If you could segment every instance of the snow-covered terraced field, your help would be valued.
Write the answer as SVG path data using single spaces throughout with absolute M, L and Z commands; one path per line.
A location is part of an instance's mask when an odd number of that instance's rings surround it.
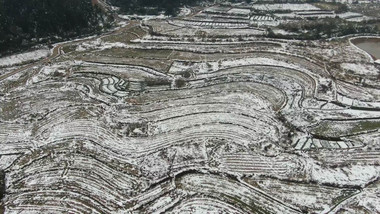
M 193 28 L 193 27 L 212 28 L 248 28 L 248 24 L 243 22 L 234 22 L 236 23 L 230 22 L 213 22 L 201 21 L 181 20 L 176 20 L 168 23 L 178 26 L 185 27 L 189 27 Z
M 215 37 L 224 37 L 225 35 L 230 36 L 249 36 L 265 35 L 265 30 L 254 27 L 249 26 L 249 20 L 235 20 L 233 19 L 229 20 L 221 19 L 199 21 L 199 19 L 195 20 L 183 20 L 178 19 L 178 20 L 161 21 L 159 20 L 151 21 L 151 26 L 155 33 L 156 34 L 163 36 L 178 38 L 179 37 L 190 37 L 194 39 L 204 39 L 201 36 L 205 37 L 207 35 Z
M 364 74 L 380 72 L 370 61 L 356 66 L 355 60 L 362 62 L 366 56 L 352 50 L 352 61 L 332 64 L 323 60 L 322 53 L 308 47 L 317 46 L 332 51 L 336 42 L 326 45 L 327 41 L 286 41 L 253 36 L 255 32 L 261 35 L 265 30 L 257 29 L 237 20 L 236 16 L 250 14 L 250 9 L 219 6 L 213 6 L 202 10 L 215 16 L 226 13 L 235 17 L 220 21 L 202 19 L 201 15 L 179 19 L 134 21 L 140 29 L 147 29 L 141 35 L 130 38 L 134 28 L 90 40 L 66 44 L 74 47 L 72 52 L 59 56 L 40 68 L 24 71 L 0 81 L 0 172 L 5 189 L 0 209 L 4 208 L 5 213 L 332 213 L 354 207 L 374 213 L 380 212 L 376 203 L 380 173 L 379 160 L 380 138 L 380 92 L 378 84 L 370 87 L 363 83 L 377 84 L 374 75 L 362 76 L 360 81 L 353 79 L 340 79 L 339 72 L 360 70 Z M 253 9 L 269 10 L 317 11 L 311 4 L 253 4 Z M 272 16 L 253 15 L 251 21 L 273 21 Z
M 274 18 L 269 16 L 253 15 L 250 19 L 250 20 L 259 21 L 273 21 L 274 19 Z
M 254 4 L 252 5 L 252 9 L 256 10 L 273 11 L 289 11 L 287 10 L 294 11 L 309 11 L 320 10 L 319 8 L 314 6 L 310 4 L 295 4 L 287 3 L 285 4 Z

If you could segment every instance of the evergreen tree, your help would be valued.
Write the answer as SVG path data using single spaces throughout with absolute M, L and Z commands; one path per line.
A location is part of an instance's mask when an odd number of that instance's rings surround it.
M 179 7 L 181 7 L 185 5 L 194 5 L 201 1 L 202 0 L 159 0 L 161 1 L 153 0 L 110 0 L 111 3 L 116 6 L 120 7 L 122 12 L 129 14 L 141 13 L 144 14 L 156 14 L 160 11 L 165 12 L 165 14 L 174 16 L 178 13 Z M 147 8 L 155 8 L 158 10 L 147 10 Z
M 32 38 L 47 38 L 57 36 L 64 38 L 76 36 L 94 31 L 98 29 L 99 24 L 102 20 L 101 11 L 92 5 L 91 0 L 0 0 L 0 52 L 5 52 L 14 49 L 18 49 L 26 44 L 29 44 Z

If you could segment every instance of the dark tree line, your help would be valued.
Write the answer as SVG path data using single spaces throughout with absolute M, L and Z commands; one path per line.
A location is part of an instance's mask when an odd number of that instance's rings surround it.
M 192 5 L 196 4 L 202 0 L 110 0 L 111 4 L 120 7 L 122 12 L 124 13 L 131 14 L 157 14 L 161 12 L 165 12 L 166 15 L 170 15 L 175 16 L 178 12 L 179 8 L 185 5 Z
M 42 37 L 48 41 L 54 38 L 67 38 L 80 35 L 85 34 L 99 30 L 99 23 L 104 21 L 101 11 L 97 6 L 93 6 L 90 0 L 0 0 L 0 53 L 4 53 L 25 48 L 33 44 L 39 43 Z

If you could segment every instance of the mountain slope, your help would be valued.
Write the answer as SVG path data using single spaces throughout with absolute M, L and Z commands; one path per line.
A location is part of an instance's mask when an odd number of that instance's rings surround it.
M 97 6 L 92 4 L 90 0 L 4 0 L 0 0 L 0 53 L 5 53 L 26 48 L 32 45 L 53 40 L 60 40 L 94 32 L 101 30 L 103 25 L 106 21 L 101 11 Z

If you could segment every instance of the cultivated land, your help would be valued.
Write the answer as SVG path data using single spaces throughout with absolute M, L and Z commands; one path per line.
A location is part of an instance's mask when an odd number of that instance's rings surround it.
M 288 21 L 266 12 L 285 8 L 288 14 L 297 16 L 326 15 L 331 14 L 312 5 L 262 5 L 250 6 L 216 5 L 204 8 L 193 8 L 177 18 L 120 21 L 120 26 L 112 32 L 100 36 L 59 44 L 53 48 L 49 57 L 29 64 L 19 64 L 0 68 L 0 188 L 3 197 L 1 208 L 7 213 L 379 213 L 380 139 L 380 68 L 369 55 L 351 43 L 351 37 L 328 40 L 303 41 L 266 38 L 267 28 Z

